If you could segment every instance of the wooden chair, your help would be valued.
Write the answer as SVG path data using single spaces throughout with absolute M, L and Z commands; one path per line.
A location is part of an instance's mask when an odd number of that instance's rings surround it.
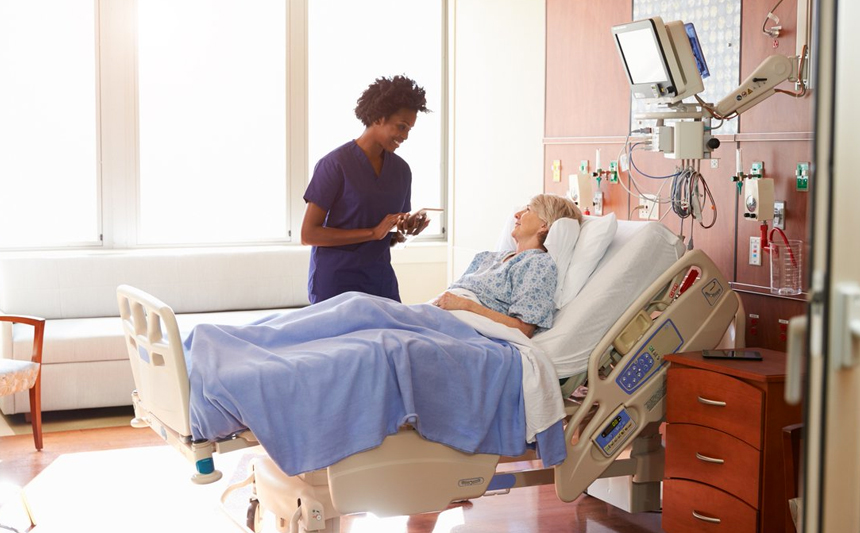
M 0 315 L 0 322 L 5 322 L 25 324 L 32 326 L 34 330 L 32 355 L 30 360 L 0 359 L 0 396 L 8 395 L 29 390 L 30 413 L 36 450 L 43 449 L 42 433 L 41 402 L 41 366 L 45 319 L 36 317 L 26 316 Z

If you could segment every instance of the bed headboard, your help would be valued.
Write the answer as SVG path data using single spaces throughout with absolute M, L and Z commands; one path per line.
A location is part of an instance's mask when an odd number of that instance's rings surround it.
M 579 374 L 587 369 L 589 355 L 608 330 L 645 289 L 684 254 L 685 250 L 682 240 L 670 230 L 658 222 L 619 220 L 615 236 L 595 270 L 574 300 L 555 313 L 553 328 L 536 333 L 533 339 L 547 354 L 555 365 L 557 372 L 561 378 Z

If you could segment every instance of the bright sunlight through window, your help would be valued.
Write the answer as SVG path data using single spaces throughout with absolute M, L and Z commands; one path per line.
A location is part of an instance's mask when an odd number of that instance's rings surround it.
M 4 0 L 0 5 L 0 116 L 0 227 L 0 247 L 66 246 L 97 243 L 99 239 L 99 229 L 96 121 L 96 55 L 93 2 L 69 2 L 65 0 Z
M 286 3 L 281 0 L 148 0 L 139 2 L 139 80 L 140 206 L 138 243 L 219 243 L 287 240 L 287 83 Z

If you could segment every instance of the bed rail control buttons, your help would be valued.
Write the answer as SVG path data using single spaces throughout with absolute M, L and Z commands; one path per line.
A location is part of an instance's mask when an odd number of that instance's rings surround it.
M 683 340 L 674 324 L 671 320 L 667 320 L 642 346 L 639 353 L 620 370 L 616 382 L 627 394 L 632 394 L 662 366 L 664 354 L 675 353 L 683 344 Z
M 623 405 L 614 414 L 609 417 L 608 421 L 598 433 L 594 436 L 593 441 L 598 448 L 605 456 L 610 457 L 631 437 L 636 427 L 636 423 L 632 419 Z

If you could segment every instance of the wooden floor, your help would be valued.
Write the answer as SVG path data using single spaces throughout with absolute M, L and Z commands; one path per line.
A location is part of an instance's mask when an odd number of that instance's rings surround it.
M 443 513 L 429 513 L 387 522 L 384 531 L 395 533 L 485 533 L 495 532 L 522 533 L 550 532 L 627 533 L 648 533 L 661 532 L 659 513 L 629 514 L 585 494 L 571 503 L 563 503 L 556 497 L 553 486 L 519 488 L 506 495 L 480 498 L 452 508 Z M 45 433 L 44 438 L 44 451 L 34 451 L 32 436 L 24 435 L 0 438 L 0 483 L 9 482 L 19 486 L 25 485 L 62 454 L 124 448 L 167 445 L 151 430 L 121 427 Z M 342 518 L 341 533 L 356 533 L 375 530 L 369 517 L 359 515 Z

